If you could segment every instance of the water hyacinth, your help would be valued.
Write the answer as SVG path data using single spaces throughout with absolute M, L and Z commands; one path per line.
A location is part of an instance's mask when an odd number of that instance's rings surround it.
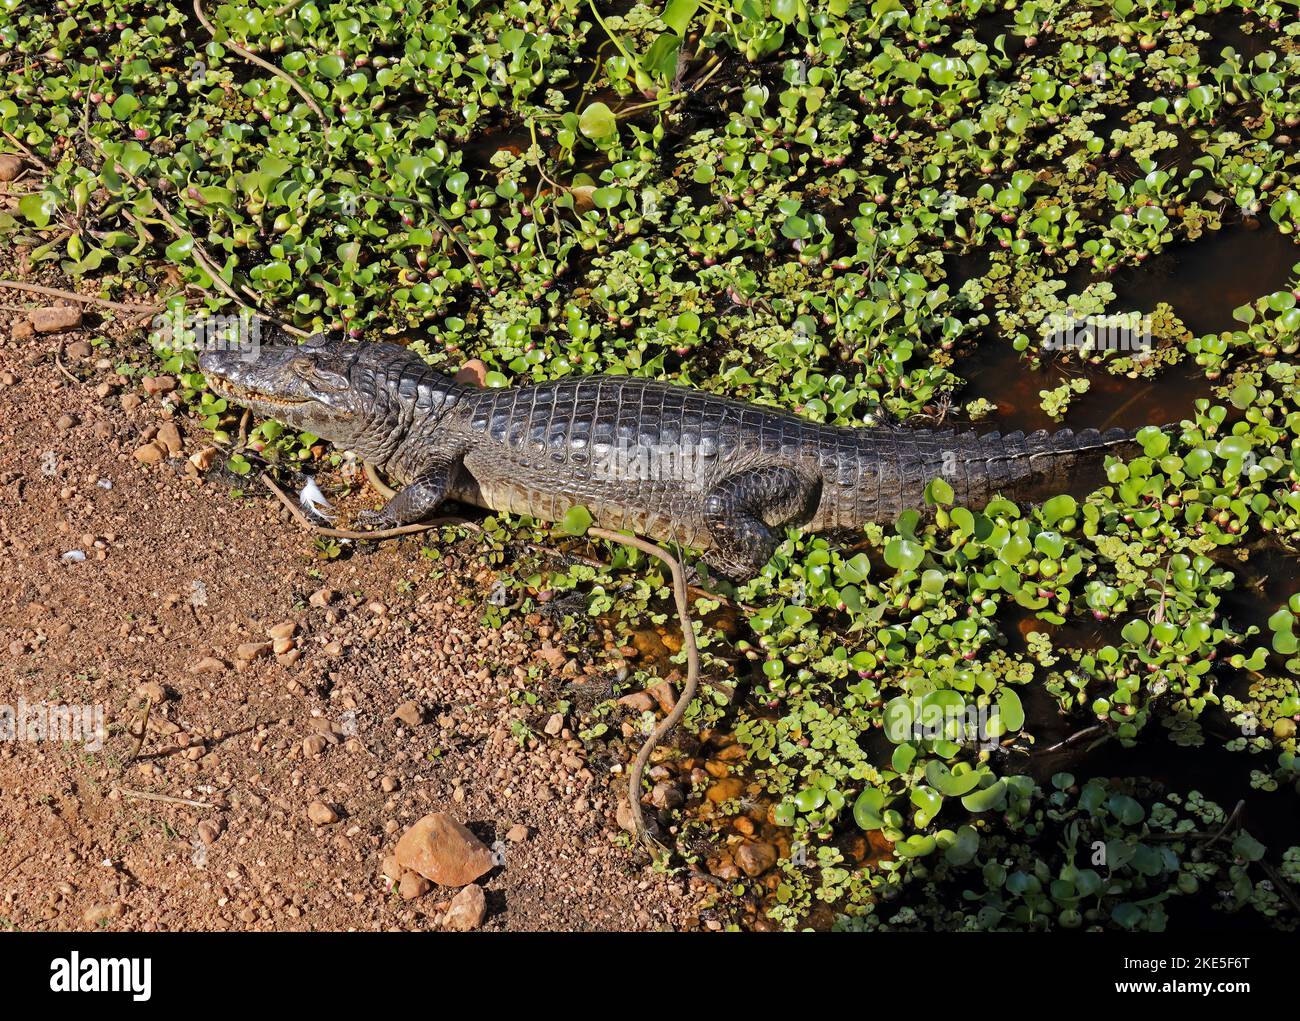
M 1060 0 L 590 3 L 584 0 L 404 3 L 209 4 L 210 37 L 181 10 L 121 0 L 0 7 L 0 131 L 43 165 L 0 211 L 0 236 L 119 299 L 147 290 L 150 266 L 163 259 L 220 314 L 249 299 L 301 330 L 340 329 L 360 338 L 401 338 L 442 372 L 478 358 L 488 387 L 605 371 L 672 380 L 841 425 L 964 426 L 978 414 L 1004 432 L 1053 425 L 1143 427 L 1135 456 L 1109 462 L 1097 487 L 1028 503 L 962 507 L 942 479 L 929 487 L 927 511 L 835 538 L 791 532 L 758 579 L 695 603 L 708 690 L 686 718 L 704 748 L 723 732 L 744 752 L 720 767 L 744 784 L 711 800 L 699 782 L 659 822 L 679 827 L 679 854 L 711 863 L 743 895 L 728 906 L 738 922 L 799 927 L 824 905 L 839 928 L 1175 928 L 1197 909 L 1290 929 L 1300 920 L 1260 863 L 1294 877 L 1300 832 L 1265 847 L 1249 830 L 1259 816 L 1297 816 L 1296 552 L 1300 552 L 1300 182 L 1300 53 L 1292 8 L 1234 0 L 1121 0 L 1085 8 Z M 558 600 L 570 642 L 614 625 L 624 645 L 665 615 L 666 579 L 635 553 L 609 549 L 610 567 L 523 558 L 524 542 L 557 541 L 526 522 L 491 516 L 478 542 L 510 594 L 484 610 L 490 624 Z M 271 421 L 242 432 L 237 411 L 205 387 L 190 350 L 154 335 L 155 370 L 176 375 L 185 412 L 211 434 L 235 477 L 264 462 L 331 477 L 342 456 Z M 1133 313 L 1144 341 L 1132 349 L 1054 344 L 1053 321 Z M 1221 751 L 1248 806 L 1213 849 L 1194 836 L 1229 823 L 1228 798 L 1198 790 Z M 740 820 L 782 854 L 761 876 L 728 872 Z M 580 735 L 618 751 L 624 709 L 611 699 L 589 708 Z M 1123 776 L 1120 753 L 1155 746 L 1170 764 L 1160 776 Z M 611 668 L 615 695 L 651 686 L 670 665 Z M 1179 286 L 1179 275 L 1219 244 L 1211 285 Z

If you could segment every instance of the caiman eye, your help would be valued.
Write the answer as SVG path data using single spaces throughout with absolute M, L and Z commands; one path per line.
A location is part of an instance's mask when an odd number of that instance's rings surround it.
M 325 391 L 342 391 L 348 389 L 348 383 L 346 378 L 334 372 L 320 368 L 309 359 L 303 358 L 296 358 L 290 364 L 290 370 L 297 376 L 317 389 Z

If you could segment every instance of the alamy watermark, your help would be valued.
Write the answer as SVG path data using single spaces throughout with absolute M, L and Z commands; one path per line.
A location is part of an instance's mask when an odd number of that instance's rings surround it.
M 1137 312 L 1102 315 L 1075 316 L 1052 312 L 1044 324 L 1043 349 L 1051 351 L 1077 350 L 1128 353 L 1148 352 L 1153 346 L 1153 332 L 1150 318 Z
M 103 705 L 70 705 L 40 702 L 30 703 L 21 698 L 16 705 L 0 704 L 0 741 L 31 743 L 47 742 L 60 743 L 80 743 L 89 752 L 98 752 L 103 748 L 106 737 L 105 711 Z
M 620 437 L 618 443 L 596 453 L 592 458 L 593 473 L 598 478 L 610 481 L 628 482 L 637 481 L 690 481 L 703 477 L 707 467 L 717 459 L 717 447 L 702 443 L 653 443 L 631 442 L 625 437 Z
M 999 747 L 1000 739 L 1005 733 L 998 707 L 969 704 L 958 706 L 923 704 L 918 706 L 909 700 L 903 699 L 886 707 L 883 723 L 886 735 L 893 744 L 900 744 L 913 741 L 947 741 L 991 751 Z
M 151 323 L 156 339 L 155 343 L 172 351 L 191 350 L 201 353 L 216 351 L 235 352 L 244 360 L 251 361 L 257 358 L 261 350 L 262 319 L 247 310 L 229 314 L 196 316 L 187 314 L 182 308 L 157 314 Z

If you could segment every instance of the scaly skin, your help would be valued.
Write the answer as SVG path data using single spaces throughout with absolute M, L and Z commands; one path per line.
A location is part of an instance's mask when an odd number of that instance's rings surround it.
M 299 346 L 270 345 L 249 360 L 237 352 L 206 352 L 199 361 L 214 391 L 257 412 L 331 440 L 407 484 L 369 523 L 385 527 L 421 521 L 447 498 L 552 522 L 576 505 L 586 506 L 597 524 L 698 549 L 712 569 L 738 581 L 754 576 L 769 560 L 787 524 L 815 531 L 859 528 L 867 522 L 891 522 L 907 508 L 922 508 L 925 485 L 940 476 L 954 488 L 957 503 L 978 508 L 998 493 L 1027 501 L 1068 489 L 1082 468 L 1134 442 L 1127 430 L 985 435 L 892 428 L 858 429 L 820 425 L 783 412 L 636 377 L 587 376 L 523 387 L 484 389 L 456 384 L 398 345 L 350 342 L 321 335 Z

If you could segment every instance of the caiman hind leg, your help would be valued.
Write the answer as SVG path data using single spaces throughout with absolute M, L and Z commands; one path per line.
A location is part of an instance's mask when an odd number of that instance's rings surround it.
M 458 457 L 445 459 L 428 466 L 390 499 L 381 509 L 362 511 L 357 517 L 357 523 L 366 529 L 379 530 L 418 523 L 433 514 L 449 493 L 456 474 L 460 469 L 461 461 Z
M 809 479 L 792 468 L 774 466 L 744 470 L 724 479 L 704 497 L 704 518 L 714 545 L 702 559 L 713 570 L 736 582 L 743 582 L 757 575 L 770 559 L 782 537 L 778 529 L 787 524 L 811 520 L 820 499 L 821 484 L 819 479 Z

